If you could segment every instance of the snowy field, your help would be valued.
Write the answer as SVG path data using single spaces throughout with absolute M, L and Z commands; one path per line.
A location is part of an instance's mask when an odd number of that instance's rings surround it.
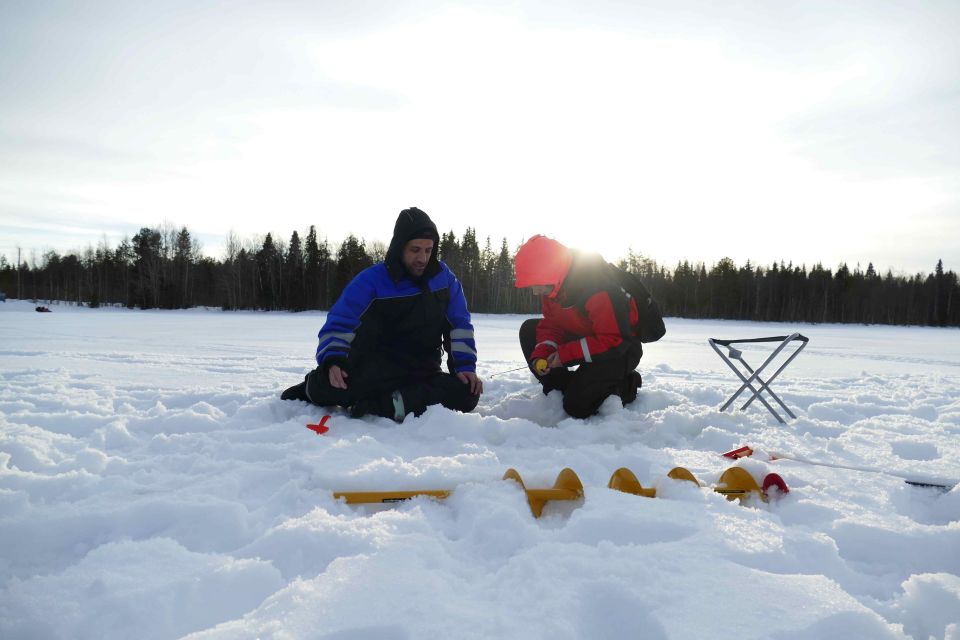
M 624 409 L 612 398 L 588 421 L 564 419 L 559 395 L 543 396 L 526 371 L 489 376 L 522 364 L 515 338 L 520 316 L 475 316 L 485 393 L 475 414 L 459 415 L 437 407 L 400 425 L 381 419 L 352 420 L 335 412 L 323 437 L 304 427 L 322 417 L 322 409 L 277 397 L 308 370 L 324 314 L 53 308 L 41 315 L 24 301 L 0 305 L 0 638 L 323 638 L 337 640 L 432 638 L 619 638 L 670 639 L 931 638 L 960 640 L 960 492 L 910 486 L 903 477 L 960 481 L 960 331 L 923 328 L 784 325 L 667 319 L 668 336 L 648 348 L 640 367 L 645 382 L 637 401 Z M 781 426 L 757 402 L 743 413 L 717 410 L 739 384 L 705 340 L 783 334 L 795 329 L 810 337 L 810 345 L 772 386 L 799 417 Z M 777 471 L 792 490 L 767 502 L 752 497 L 741 506 L 706 488 L 665 478 L 679 464 L 711 486 L 728 466 L 742 466 L 758 478 Z M 575 469 L 585 487 L 584 501 L 548 503 L 542 518 L 534 519 L 517 484 L 499 480 L 509 466 L 518 469 L 529 487 L 548 487 L 563 467 Z M 333 500 L 333 490 L 456 489 L 445 502 L 422 498 L 390 507 L 350 506 Z M 652 500 L 606 489 L 612 471 L 625 465 L 661 495 Z M 768 459 L 775 452 L 827 463 L 887 471 L 879 473 Z M 754 457 L 731 462 L 718 454 L 746 443 L 756 450 Z M 762 360 L 759 348 L 745 351 L 752 365 Z

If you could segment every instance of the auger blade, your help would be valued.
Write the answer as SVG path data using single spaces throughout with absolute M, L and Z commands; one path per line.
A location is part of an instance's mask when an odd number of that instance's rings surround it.
M 546 502 L 553 500 L 576 500 L 583 497 L 583 487 L 579 478 L 572 469 L 564 468 L 558 475 L 553 487 L 548 489 L 527 489 L 518 472 L 511 467 L 503 476 L 504 480 L 510 479 L 516 481 L 525 492 L 529 506 L 534 517 L 539 518 Z
M 698 486 L 701 486 L 699 482 L 691 472 L 685 468 L 681 467 L 675 467 L 667 474 L 670 478 L 678 480 L 683 480 L 692 482 Z
M 652 498 L 656 497 L 656 488 L 644 488 L 630 469 L 623 467 L 616 470 L 609 480 L 608 487 L 615 490 L 639 496 Z
M 731 467 L 724 472 L 720 477 L 718 486 L 714 489 L 716 492 L 726 496 L 728 500 L 742 499 L 754 491 L 765 501 L 766 497 L 754 478 L 744 469 L 740 467 Z

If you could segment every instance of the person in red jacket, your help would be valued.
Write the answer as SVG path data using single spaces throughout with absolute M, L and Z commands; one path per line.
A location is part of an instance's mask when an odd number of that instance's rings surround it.
M 635 333 L 638 317 L 636 302 L 619 285 L 612 267 L 598 255 L 579 252 L 545 236 L 535 235 L 522 246 L 515 257 L 515 286 L 541 296 L 543 318 L 526 320 L 520 328 L 519 337 L 524 357 L 546 393 L 558 388 L 563 394 L 563 409 L 572 417 L 585 418 L 595 413 L 609 395 L 619 395 L 624 405 L 633 402 L 642 383 L 641 376 L 635 369 L 642 355 L 642 346 Z

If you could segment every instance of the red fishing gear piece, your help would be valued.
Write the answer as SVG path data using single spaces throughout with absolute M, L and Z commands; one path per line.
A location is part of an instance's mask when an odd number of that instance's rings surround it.
M 775 473 L 768 473 L 762 482 L 762 489 L 764 494 L 768 494 L 768 490 L 772 487 L 777 487 L 777 488 L 781 494 L 789 493 L 789 489 L 786 483 L 780 475 Z
M 745 446 L 732 450 L 722 454 L 725 457 L 733 459 L 737 459 L 750 456 L 753 454 L 753 450 L 748 446 Z
M 318 435 L 321 435 L 329 431 L 329 427 L 325 425 L 330 418 L 330 415 L 324 415 L 318 424 L 307 424 L 305 427 L 313 431 Z

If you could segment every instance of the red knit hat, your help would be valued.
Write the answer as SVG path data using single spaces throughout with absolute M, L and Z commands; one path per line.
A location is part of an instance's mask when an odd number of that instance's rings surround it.
M 553 290 L 547 297 L 553 297 L 557 295 L 560 286 L 567 275 L 572 259 L 571 251 L 559 242 L 541 235 L 535 235 L 520 247 L 515 257 L 515 286 L 519 288 L 537 285 L 553 285 Z

